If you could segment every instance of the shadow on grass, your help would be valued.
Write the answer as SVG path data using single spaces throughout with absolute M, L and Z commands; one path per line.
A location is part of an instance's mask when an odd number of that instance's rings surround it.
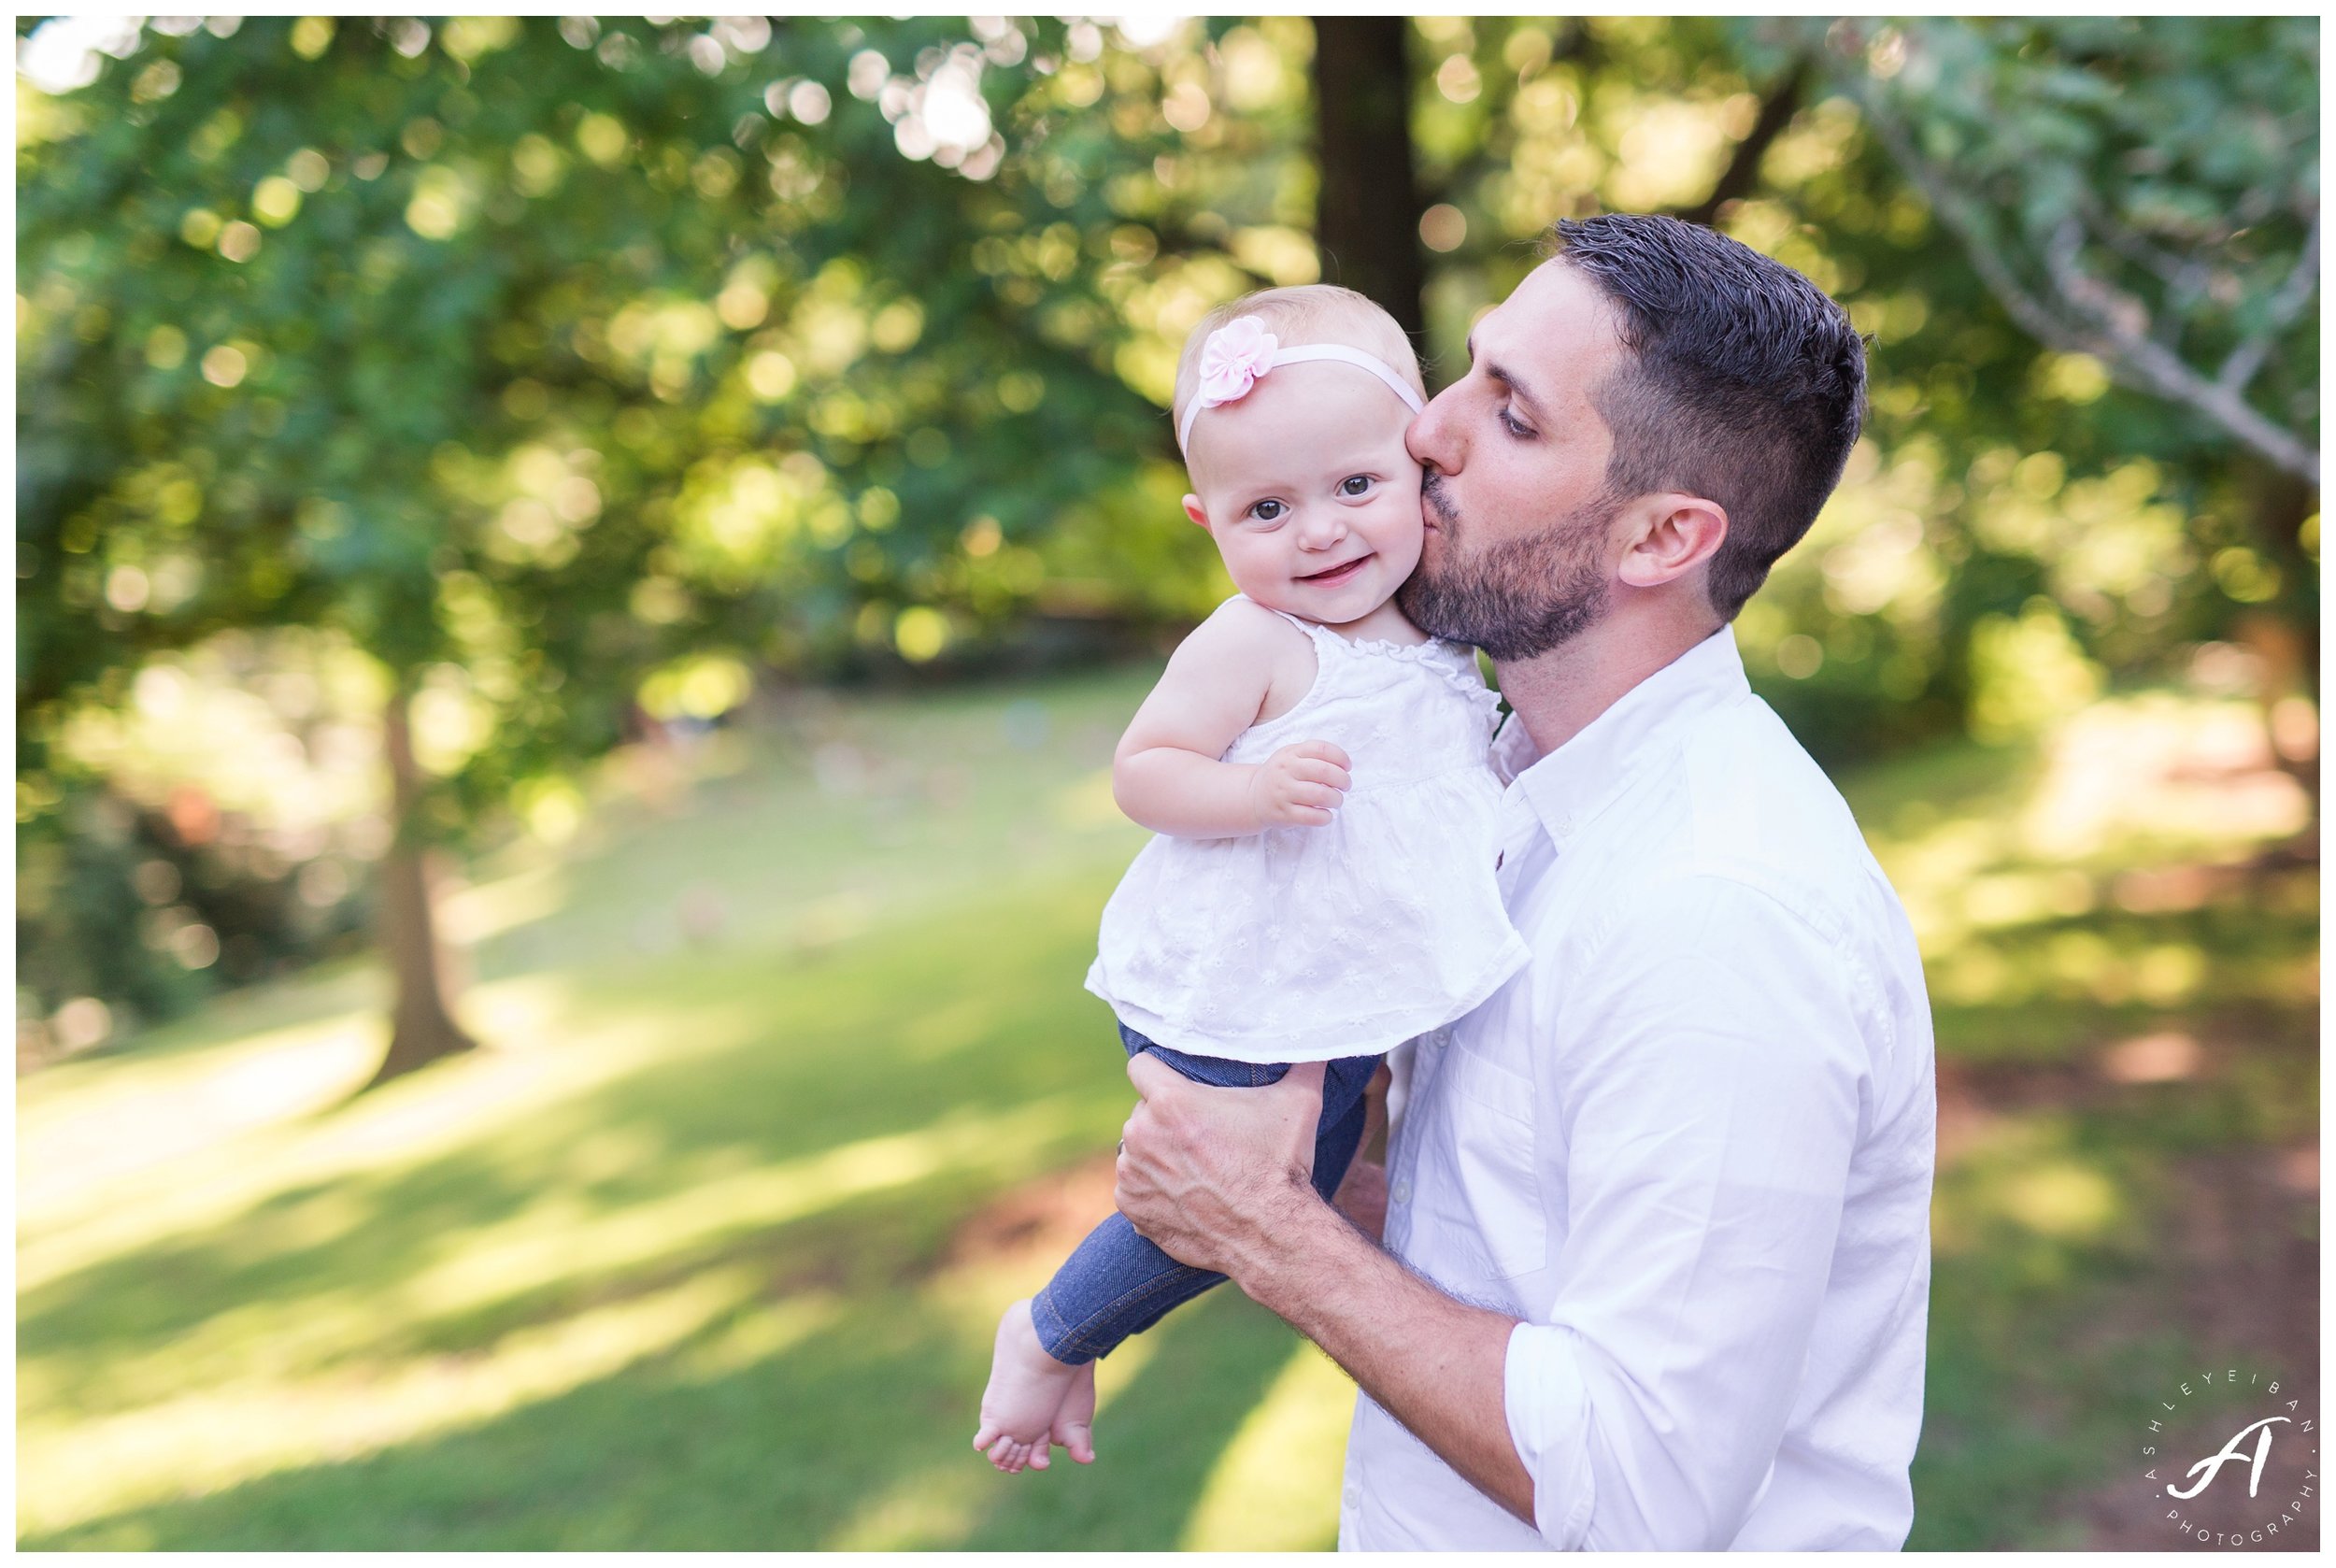
M 29 1547 L 1173 1547 L 1295 1341 L 1248 1302 L 1221 1290 L 1123 1352 L 1097 1467 L 998 1478 L 967 1447 L 995 1306 L 1042 1278 L 1051 1243 L 966 1261 L 967 1219 L 1011 1190 L 1061 1190 L 1069 1164 L 1106 1149 L 1131 1095 L 1105 1012 L 1078 990 L 1117 857 L 1033 836 L 1077 756 L 1069 742 L 1020 781 L 980 760 L 970 803 L 894 822 L 856 797 L 825 805 L 861 835 L 789 873 L 816 905 L 834 866 L 892 854 L 898 875 L 953 836 L 991 845 L 919 897 L 867 894 L 866 935 L 731 926 L 730 946 L 636 948 L 643 898 L 673 902 L 697 875 L 644 842 L 577 869 L 574 917 L 509 928 L 537 949 L 501 955 L 525 1002 L 493 1048 L 306 1120 L 235 1133 L 264 1181 L 226 1183 L 209 1217 L 104 1255 L 76 1251 L 70 1219 L 24 1233 L 70 1267 L 19 1299 L 20 1492 Z M 2260 1357 L 2316 1382 L 2316 889 L 2308 870 L 2248 868 L 2202 849 L 2039 859 L 2003 830 L 2028 783 L 1998 757 L 1949 750 L 1874 772 L 1850 791 L 1904 892 L 1930 915 L 1943 1111 L 1927 1422 L 1916 1466 L 1915 1547 L 2166 1544 L 2117 1536 L 2131 1428 L 2172 1370 Z M 196 1079 L 196 1047 L 221 1045 L 214 1075 L 235 1070 L 240 1036 L 352 1006 L 356 972 L 192 1020 L 152 1058 L 68 1063 L 29 1088 L 66 1111 L 121 1090 L 167 1097 Z M 741 886 L 758 886 L 779 854 L 709 819 L 681 835 Z M 200 1161 L 153 1166 L 148 1182 L 221 1179 Z M 997 704 L 966 730 L 1004 747 Z M 942 820 L 961 808 L 989 825 L 971 834 Z M 880 734 L 852 755 L 880 774 Z
M 2317 1384 L 2317 885 L 2313 832 L 2282 842 L 2245 825 L 2271 781 L 2258 763 L 2162 748 L 2146 736 L 2111 770 L 2065 748 L 2055 757 L 1944 746 L 1864 769 L 1844 786 L 1924 937 L 1940 1075 L 1939 1166 L 1924 1430 L 1913 1470 L 1916 1510 L 1910 1549 L 2173 1547 L 2133 1461 L 2164 1390 L 2197 1367 L 2269 1364 L 2308 1387 Z M 2166 719 L 2147 699 L 2123 708 L 2129 724 Z
M 2032 955 L 2075 932 L 2110 955 L 2183 950 L 2204 957 L 2198 982 L 2178 1006 L 2088 1005 L 2047 991 L 1991 1005 L 1940 1005 L 1941 1164 L 1933 1214 L 1934 1262 L 1924 1430 L 1914 1470 L 1917 1511 L 1909 1549 L 2174 1549 L 2139 1452 L 2166 1390 L 2201 1367 L 2258 1366 L 2315 1390 L 2318 1371 L 2317 1041 L 2310 1006 L 2279 996 L 2282 972 L 2310 961 L 2317 933 L 2290 889 L 2257 879 L 2212 907 L 2144 916 L 2118 913 L 2050 922 L 2023 934 Z M 2289 1547 L 2317 1543 L 2315 1520 L 2290 1533 Z
M 37 1364 L 44 1395 L 85 1418 L 152 1401 L 154 1375 L 193 1337 L 234 1360 L 220 1314 L 257 1306 L 287 1324 L 352 1296 L 393 1304 L 361 1333 L 327 1334 L 269 1351 L 271 1365 L 299 1373 L 474 1346 L 521 1326 L 661 1288 L 723 1261 L 748 1261 L 787 1279 L 863 1290 L 896 1283 L 932 1266 L 954 1224 L 1000 1189 L 1106 1144 L 1131 1095 L 1099 1006 L 1077 991 L 1101 891 L 1079 883 L 989 902 L 852 944 L 813 965 L 786 968 L 753 951 L 665 962 L 645 995 L 639 976 L 575 980 L 560 1013 L 570 1021 L 647 1013 L 676 1036 L 674 1051 L 588 1090 L 541 1105 L 441 1156 L 294 1185 L 215 1225 L 173 1235 L 33 1287 L 20 1299 L 19 1357 Z M 474 1063 L 463 1061 L 421 1076 L 405 1089 L 417 1111 Z M 418 1290 L 435 1270 L 453 1270 L 457 1283 Z M 751 1024 L 722 1021 L 750 1000 Z
M 1009 1477 L 996 1475 L 968 1446 L 980 1359 L 908 1295 L 874 1298 L 848 1320 L 763 1361 L 708 1377 L 692 1367 L 696 1353 L 719 1346 L 734 1322 L 713 1322 L 673 1349 L 612 1376 L 483 1424 L 348 1461 L 279 1472 L 207 1496 L 124 1511 L 20 1542 L 25 1549 L 813 1549 L 853 1544 L 998 1549 L 1174 1549 L 1220 1454 L 1293 1349 L 1289 1331 L 1246 1301 L 1220 1291 L 1162 1323 L 1157 1353 L 1106 1410 L 1099 1464 Z M 906 1493 L 926 1499 L 900 1518 L 895 1540 L 870 1505 Z

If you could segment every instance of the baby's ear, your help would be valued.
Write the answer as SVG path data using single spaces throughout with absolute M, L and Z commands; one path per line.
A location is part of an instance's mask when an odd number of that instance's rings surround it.
M 1205 531 L 1209 526 L 1208 519 L 1196 495 L 1188 492 L 1182 499 L 1183 508 L 1189 520 Z

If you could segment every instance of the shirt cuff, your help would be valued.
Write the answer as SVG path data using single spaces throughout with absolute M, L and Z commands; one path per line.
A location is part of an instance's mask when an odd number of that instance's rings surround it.
M 1517 1452 L 1533 1485 L 1533 1524 L 1549 1547 L 1562 1551 L 1580 1548 L 1594 1503 L 1594 1483 L 1588 1461 L 1589 1404 L 1574 1350 L 1572 1331 L 1559 1327 L 1520 1322 L 1511 1331 L 1504 1360 L 1504 1405 L 1507 1426 Z

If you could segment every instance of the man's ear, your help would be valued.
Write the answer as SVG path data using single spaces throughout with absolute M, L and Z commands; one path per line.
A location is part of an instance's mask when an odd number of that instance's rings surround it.
M 1662 493 L 1642 497 L 1638 535 L 1623 556 L 1617 575 L 1629 587 L 1656 588 L 1685 576 L 1707 563 L 1725 542 L 1730 523 L 1724 508 L 1709 499 L 1682 493 Z
M 1185 513 L 1190 521 L 1205 530 L 1209 527 L 1208 519 L 1196 495 L 1189 492 L 1181 499 Z

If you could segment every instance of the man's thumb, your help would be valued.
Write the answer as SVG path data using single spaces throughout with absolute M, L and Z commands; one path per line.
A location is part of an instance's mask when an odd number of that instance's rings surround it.
M 1128 1058 L 1127 1073 L 1140 1098 L 1147 1100 L 1162 1089 L 1186 1080 L 1172 1068 L 1146 1051 L 1138 1051 Z
M 1294 1085 L 1304 1091 L 1316 1102 L 1318 1108 L 1321 1100 L 1328 1063 L 1321 1062 L 1310 1062 L 1293 1064 L 1278 1085 L 1287 1090 Z

